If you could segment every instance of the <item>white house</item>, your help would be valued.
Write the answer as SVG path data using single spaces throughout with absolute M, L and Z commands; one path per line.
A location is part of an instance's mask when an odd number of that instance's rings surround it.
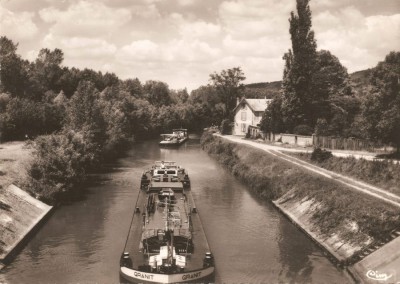
M 262 117 L 265 110 L 268 106 L 271 103 L 272 99 L 250 99 L 242 98 L 238 103 L 234 110 L 234 122 L 233 135 L 245 135 L 249 131 L 249 127 L 254 130 L 258 128 Z

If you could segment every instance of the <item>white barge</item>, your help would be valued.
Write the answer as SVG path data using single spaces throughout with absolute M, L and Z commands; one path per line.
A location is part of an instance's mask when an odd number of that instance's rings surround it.
M 161 134 L 162 139 L 163 140 L 159 142 L 160 147 L 178 146 L 182 144 L 186 141 L 188 140 L 188 136 L 187 129 L 183 129 L 181 128 L 179 129 L 173 129 L 173 130 L 172 134 Z
M 209 247 L 191 192 L 190 181 L 186 170 L 180 167 L 174 162 L 160 162 L 155 163 L 153 167 L 142 174 L 141 187 L 136 203 L 130 229 L 120 263 L 120 274 L 122 282 L 141 283 L 212 283 L 214 279 L 214 259 Z

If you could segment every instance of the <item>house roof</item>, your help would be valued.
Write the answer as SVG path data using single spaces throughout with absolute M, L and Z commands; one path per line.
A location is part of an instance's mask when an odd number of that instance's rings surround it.
M 243 98 L 238 104 L 235 108 L 234 111 L 236 111 L 236 110 L 240 105 L 247 104 L 252 111 L 255 112 L 264 112 L 265 110 L 272 100 L 273 99 L 249 99 Z

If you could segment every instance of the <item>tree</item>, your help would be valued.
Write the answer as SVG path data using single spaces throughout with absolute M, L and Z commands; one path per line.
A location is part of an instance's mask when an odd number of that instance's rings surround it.
M 18 45 L 13 43 L 13 41 L 2 35 L 0 38 L 0 93 L 9 93 L 13 96 L 23 96 L 27 86 L 28 82 L 28 78 L 26 73 L 26 69 L 27 62 L 24 62 L 16 52 Z
M 145 97 L 152 105 L 159 107 L 171 104 L 172 100 L 170 96 L 170 93 L 169 88 L 167 84 L 163 82 L 150 80 L 146 82 L 143 88 L 144 89 Z
M 282 118 L 282 97 L 276 97 L 268 106 L 263 115 L 262 119 L 260 123 L 260 128 L 263 132 L 268 133 L 272 132 L 273 133 L 278 133 L 283 132 L 284 128 L 284 126 Z
M 177 90 L 171 90 L 171 94 L 170 95 L 172 100 L 174 104 L 180 104 L 184 103 L 188 100 L 189 96 L 189 95 L 186 88 L 185 89 Z
M 297 0 L 297 15 L 292 12 L 289 20 L 290 26 L 289 32 L 291 36 L 292 48 L 284 55 L 285 65 L 283 80 L 284 99 L 283 104 L 284 121 L 289 131 L 292 131 L 296 125 L 304 124 L 313 125 L 313 111 L 311 107 L 314 95 L 312 91 L 312 77 L 315 70 L 317 55 L 316 49 L 317 45 L 314 37 L 314 33 L 311 29 L 311 11 L 309 5 L 309 0 Z
M 113 156 L 124 149 L 128 142 L 132 134 L 127 115 L 127 111 L 128 107 L 125 105 L 129 103 L 130 94 L 124 91 L 121 91 L 116 85 L 106 88 L 100 93 L 99 104 L 105 124 L 105 137 L 104 154 L 108 156 Z
M 77 133 L 73 131 L 68 131 L 61 135 L 54 135 L 40 136 L 35 140 L 33 156 L 34 158 L 30 163 L 27 170 L 29 177 L 29 191 L 33 192 L 39 199 L 49 202 L 53 202 L 61 192 L 71 190 L 77 183 L 82 182 L 85 178 L 85 164 L 89 155 L 82 133 Z
M 52 51 L 46 48 L 41 49 L 35 62 L 32 69 L 31 79 L 37 87 L 36 90 L 31 90 L 37 93 L 36 96 L 43 95 L 46 91 L 51 90 L 55 92 L 61 92 L 60 79 L 63 75 L 63 71 L 61 65 L 64 59 L 64 55 L 62 51 L 57 48 Z
M 133 79 L 128 79 L 121 82 L 120 85 L 121 89 L 122 89 L 128 92 L 133 96 L 138 98 L 142 96 L 143 94 L 143 87 L 139 79 L 137 78 Z
M 67 114 L 65 128 L 66 131 L 70 131 L 81 132 L 87 148 L 86 151 L 92 155 L 88 161 L 92 166 L 100 158 L 103 148 L 105 140 L 106 127 L 99 103 L 99 92 L 95 87 L 94 83 L 87 81 L 81 81 L 74 95 L 70 98 L 67 110 Z
M 312 91 L 314 96 L 310 106 L 312 110 L 312 120 L 315 125 L 320 121 L 318 128 L 322 127 L 320 122 L 325 121 L 328 127 L 324 131 L 325 135 L 345 136 L 351 124 L 354 119 L 354 115 L 358 112 L 358 100 L 353 96 L 349 81 L 350 81 L 346 68 L 342 65 L 337 57 L 325 50 L 322 50 L 317 53 L 317 58 L 315 71 L 312 77 Z
M 227 118 L 232 119 L 232 112 L 236 104 L 237 99 L 241 97 L 244 86 L 241 82 L 245 80 L 246 78 L 240 67 L 236 67 L 228 70 L 223 70 L 218 75 L 215 71 L 213 74 L 210 74 L 210 80 L 212 84 L 215 88 L 217 92 L 218 96 L 220 96 L 225 108 L 224 117 Z
M 366 98 L 362 106 L 362 112 L 364 124 L 369 137 L 376 140 L 381 139 L 386 142 L 396 143 L 397 147 L 397 151 L 400 152 L 400 52 L 396 52 L 392 51 L 386 56 L 384 61 L 379 63 L 373 71 L 370 80 L 372 87 L 372 91 Z

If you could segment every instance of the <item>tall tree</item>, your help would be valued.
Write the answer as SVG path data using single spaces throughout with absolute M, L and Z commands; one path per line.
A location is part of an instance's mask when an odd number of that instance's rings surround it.
M 43 95 L 46 91 L 51 90 L 57 93 L 61 91 L 60 80 L 61 76 L 63 75 L 63 71 L 61 65 L 65 56 L 61 50 L 56 48 L 52 51 L 46 48 L 45 48 L 40 50 L 40 51 L 33 67 L 33 74 L 30 74 L 32 78 L 39 87 L 37 91 L 39 95 Z
M 226 70 L 222 70 L 219 74 L 215 72 L 212 74 L 210 74 L 210 80 L 212 84 L 216 89 L 218 95 L 221 96 L 221 99 L 224 104 L 225 108 L 225 118 L 232 119 L 232 112 L 236 104 L 237 99 L 241 96 L 244 86 L 242 82 L 246 79 L 243 72 L 240 67 L 236 67 L 231 69 Z
M 313 111 L 311 107 L 314 95 L 312 91 L 312 76 L 315 69 L 317 58 L 317 45 L 314 37 L 314 33 L 311 29 L 312 24 L 311 17 L 311 11 L 309 5 L 309 0 L 297 0 L 297 14 L 292 12 L 289 20 L 290 26 L 289 32 L 291 36 L 292 48 L 284 55 L 285 67 L 283 81 L 284 98 L 283 105 L 283 109 L 286 126 L 290 132 L 296 125 L 305 124 L 313 126 L 315 122 L 313 118 Z
M 27 82 L 27 78 L 26 69 L 27 62 L 24 62 L 16 52 L 17 50 L 18 44 L 14 44 L 14 42 L 6 37 L 1 35 L 0 40 L 0 92 L 5 93 L 9 93 L 15 96 L 19 96 L 23 95 L 26 88 Z

